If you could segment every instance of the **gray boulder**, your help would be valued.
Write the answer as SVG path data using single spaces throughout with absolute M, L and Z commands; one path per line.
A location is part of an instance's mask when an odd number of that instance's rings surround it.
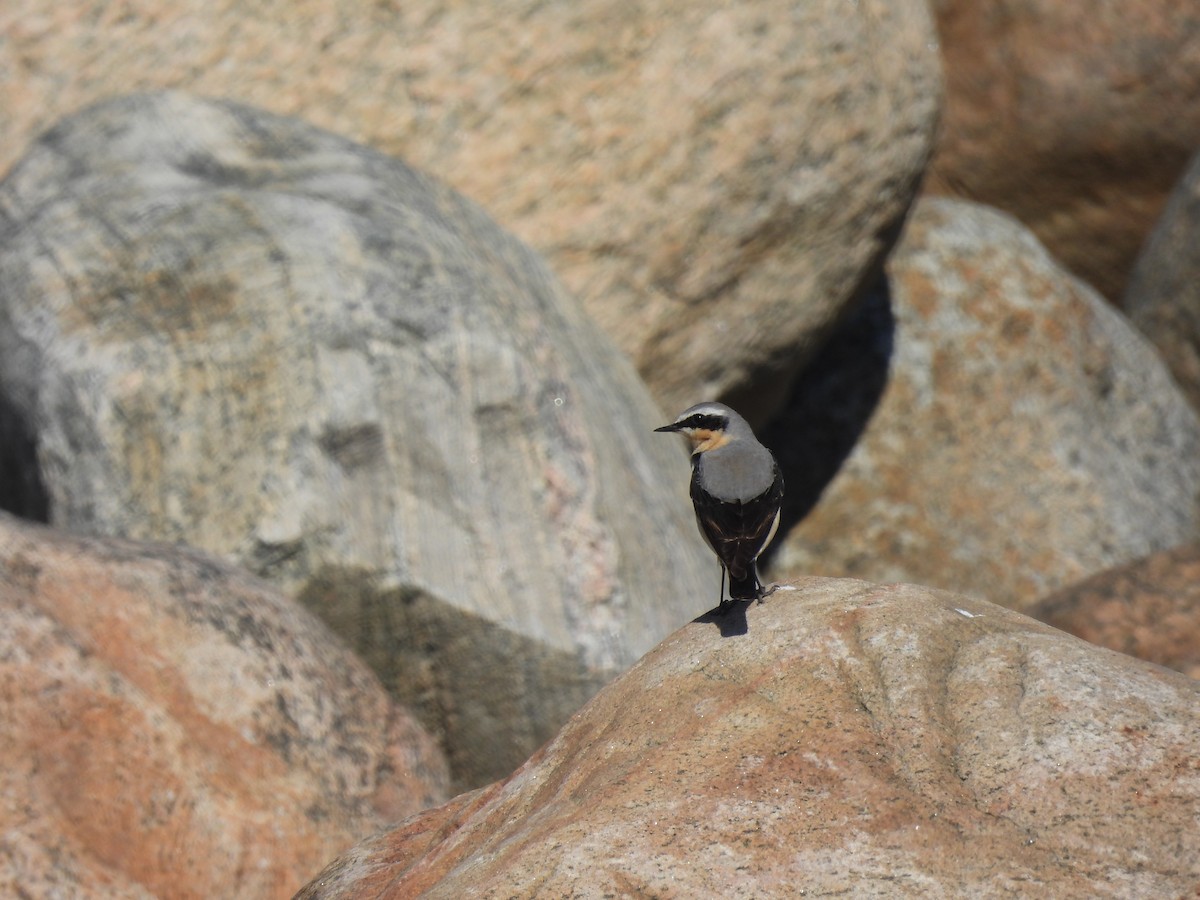
M 1123 303 L 1131 319 L 1155 344 L 1194 408 L 1200 413 L 1200 242 L 1200 155 L 1197 155 L 1177 185 L 1141 252 L 1129 281 Z
M 689 598 L 717 593 L 717 568 L 695 534 L 686 498 L 687 464 L 680 448 L 650 430 L 662 420 L 632 367 L 567 296 L 538 257 L 465 199 L 400 162 L 302 123 L 238 105 L 169 93 L 124 98 L 83 111 L 43 135 L 0 186 L 0 366 L 7 482 L 25 485 L 7 505 L 81 532 L 188 542 L 237 561 L 309 603 L 370 659 L 391 689 L 418 709 L 447 742 L 458 787 L 509 772 L 596 688 L 700 610 Z

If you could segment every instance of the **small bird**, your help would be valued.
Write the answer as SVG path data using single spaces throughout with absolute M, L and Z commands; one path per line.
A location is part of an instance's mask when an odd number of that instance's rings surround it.
M 719 559 L 722 569 L 720 608 L 724 609 L 735 600 L 762 599 L 766 594 L 757 574 L 757 559 L 771 541 L 777 528 L 785 483 L 778 465 L 770 451 L 757 440 L 749 424 L 734 410 L 723 404 L 709 401 L 695 405 L 681 413 L 673 423 L 657 428 L 656 432 L 681 432 L 692 445 L 692 475 L 690 492 L 699 529 Z M 725 574 L 729 576 L 729 604 L 725 599 Z

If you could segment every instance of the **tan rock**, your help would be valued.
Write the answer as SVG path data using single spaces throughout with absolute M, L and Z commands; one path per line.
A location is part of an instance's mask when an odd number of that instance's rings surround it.
M 1028 614 L 1092 643 L 1181 671 L 1200 680 L 1200 542 L 1169 549 L 1106 571 L 1063 588 L 1030 607 Z
M 784 464 L 790 503 L 813 494 L 803 455 L 822 443 L 860 384 L 879 377 L 880 364 L 888 368 L 877 407 L 810 514 L 787 534 L 775 561 L 775 571 L 922 582 L 1023 608 L 1053 590 L 1095 572 L 1200 535 L 1200 420 L 1173 382 L 1152 346 L 1096 293 L 1062 269 L 1024 228 L 1005 215 L 962 201 L 926 200 L 919 203 L 890 265 L 890 306 L 862 324 L 855 351 L 803 375 L 796 402 L 800 414 L 763 433 Z
M 1195 409 L 1200 412 L 1200 261 L 1196 249 L 1200 236 L 1200 156 L 1196 156 L 1176 187 L 1139 256 L 1123 300 L 1124 307 L 1134 324 L 1153 341 Z
M 934 191 L 949 192 L 1004 209 L 1018 217 L 1060 261 L 1114 302 L 1120 298 L 1137 254 L 1177 178 L 1200 141 L 1200 108 L 1192 101 L 1200 90 L 1200 10 L 1171 0 L 1098 0 L 1084 4 L 1049 0 L 939 0 L 934 4 L 946 76 L 945 110 L 928 182 Z
M 716 589 L 717 567 L 697 535 L 687 496 L 687 463 L 680 447 L 652 432 L 664 420 L 631 366 L 562 289 L 539 258 L 462 196 L 389 157 L 301 123 L 235 104 L 158 93 L 116 100 L 69 118 L 37 144 L 0 188 L 0 213 L 16 224 L 0 242 L 0 386 L 31 440 L 51 522 L 79 531 L 184 541 L 236 561 L 305 600 L 370 660 L 391 690 L 415 705 L 449 748 L 460 789 L 510 773 L 604 682 L 693 615 L 692 597 Z M 490 715 L 482 740 L 467 709 Z
M 145 897 L 288 897 L 332 855 L 383 825 L 445 799 L 446 761 L 413 717 L 390 700 L 375 677 L 316 619 L 263 582 L 183 547 L 73 537 L 0 514 L 0 846 L 0 896 Z
M 99 1 L 52 9 L 42 0 L 10 0 L 0 14 L 0 73 L 9 72 L 0 117 L 0 172 L 16 160 L 36 133 L 92 101 L 132 91 L 179 87 L 204 96 L 227 97 L 307 120 L 400 157 L 438 176 L 488 208 L 497 219 L 547 256 L 553 268 L 637 364 L 665 409 L 675 410 L 754 381 L 752 397 L 767 405 L 766 390 L 780 391 L 800 357 L 844 306 L 865 271 L 889 246 L 932 146 L 940 77 L 932 19 L 923 0 L 808 0 L 798 3 L 655 0 L 634 5 L 613 0 L 550 4 L 531 1 L 453 4 L 427 0 L 400 4 L 305 0 L 255 9 L 187 0 L 112 8 Z
M 761 897 L 853 895 L 857 897 L 1040 896 L 1062 898 L 1183 896 L 1200 884 L 1200 775 L 1194 750 L 1200 737 L 1200 683 L 1152 665 L 1098 649 L 1001 607 L 912 585 L 883 586 L 812 578 L 745 611 L 747 633 L 703 619 L 677 632 L 590 702 L 549 745 L 507 781 L 424 814 L 350 851 L 301 891 L 301 898 L 604 896 Z

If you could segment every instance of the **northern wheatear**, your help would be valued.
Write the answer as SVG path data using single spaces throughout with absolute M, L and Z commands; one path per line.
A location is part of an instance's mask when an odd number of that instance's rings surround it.
M 757 440 L 750 426 L 738 413 L 721 403 L 704 402 L 685 410 L 673 423 L 654 429 L 659 432 L 681 432 L 691 443 L 693 472 L 690 491 L 700 531 L 720 560 L 722 572 L 720 607 L 725 609 L 724 582 L 728 571 L 730 600 L 763 599 L 765 592 L 757 573 L 757 559 L 776 533 L 785 482 L 771 452 Z

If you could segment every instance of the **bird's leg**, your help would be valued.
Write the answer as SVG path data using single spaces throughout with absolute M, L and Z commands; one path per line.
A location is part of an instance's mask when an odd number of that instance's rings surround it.
M 725 608 L 725 583 L 727 570 L 724 562 L 721 562 L 721 578 L 719 592 L 719 601 L 718 608 L 723 609 Z

